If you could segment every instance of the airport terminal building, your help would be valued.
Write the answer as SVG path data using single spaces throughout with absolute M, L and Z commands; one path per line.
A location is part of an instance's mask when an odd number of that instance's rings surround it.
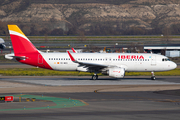
M 150 52 L 157 53 L 158 54 L 162 54 L 168 57 L 180 57 L 180 45 L 154 45 L 152 46 L 144 46 L 144 51 L 149 53 Z

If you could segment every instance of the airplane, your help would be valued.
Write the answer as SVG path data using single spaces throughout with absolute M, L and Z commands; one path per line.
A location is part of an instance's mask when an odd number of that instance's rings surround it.
M 101 73 L 116 78 L 124 78 L 125 74 L 125 72 L 151 72 L 151 79 L 155 81 L 155 77 L 154 72 L 161 71 L 166 71 L 175 69 L 177 67 L 176 63 L 175 63 L 171 61 L 165 56 L 156 54 L 148 53 L 71 53 L 68 51 L 65 53 L 47 53 L 39 51 L 31 42 L 19 28 L 17 25 L 8 25 L 8 27 L 13 47 L 15 53 L 6 55 L 5 58 L 10 59 L 14 59 L 21 63 L 30 65 L 38 67 L 52 70 L 65 71 L 78 71 L 94 73 L 92 76 L 93 81 L 98 79 L 98 75 L 96 74 Z
M 3 43 L 5 43 L 3 39 L 1 37 L 0 39 L 0 49 L 5 49 L 6 45 Z

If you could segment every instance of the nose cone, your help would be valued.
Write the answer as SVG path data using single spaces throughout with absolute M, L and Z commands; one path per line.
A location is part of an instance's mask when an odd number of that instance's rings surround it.
M 177 64 L 173 62 L 171 64 L 171 69 L 175 69 L 177 66 Z

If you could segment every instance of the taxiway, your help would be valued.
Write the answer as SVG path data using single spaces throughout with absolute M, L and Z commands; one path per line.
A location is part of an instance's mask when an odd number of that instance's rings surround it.
M 25 119 L 29 120 L 32 119 L 44 120 L 55 119 L 65 119 L 69 120 L 84 119 L 100 119 L 107 120 L 111 119 L 116 120 L 125 120 L 123 119 L 130 120 L 135 119 L 142 120 L 146 119 L 163 120 L 167 120 L 171 119 L 175 120 L 179 120 L 180 114 L 180 76 L 158 76 L 156 81 L 152 81 L 149 77 L 143 76 L 138 76 L 126 77 L 125 79 L 121 80 L 112 79 L 112 78 L 103 77 L 98 80 L 94 81 L 90 80 L 88 76 L 74 76 L 70 77 L 66 76 L 53 76 L 39 77 L 33 76 L 29 77 L 16 77 L 2 76 L 0 80 L 0 95 L 5 95 L 9 94 L 14 95 L 21 94 L 26 95 L 47 96 L 59 98 L 68 98 L 81 101 L 86 104 L 83 106 L 77 106 L 66 108 L 67 107 L 51 109 L 54 103 L 50 101 L 26 102 L 0 103 L 0 109 L 5 108 L 9 108 L 14 109 L 21 106 L 34 106 L 43 107 L 48 105 L 46 104 L 50 104 L 49 108 L 42 109 L 26 110 L 21 110 L 1 111 L 0 114 L 1 120 L 20 119 L 18 120 Z

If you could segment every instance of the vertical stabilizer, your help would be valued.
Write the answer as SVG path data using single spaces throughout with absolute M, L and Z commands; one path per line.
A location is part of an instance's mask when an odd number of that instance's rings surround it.
M 12 43 L 14 51 L 15 56 L 18 55 L 22 54 L 23 53 L 29 53 L 37 51 L 37 49 L 35 47 L 25 35 L 19 28 L 17 25 L 8 25 L 8 27 Z

